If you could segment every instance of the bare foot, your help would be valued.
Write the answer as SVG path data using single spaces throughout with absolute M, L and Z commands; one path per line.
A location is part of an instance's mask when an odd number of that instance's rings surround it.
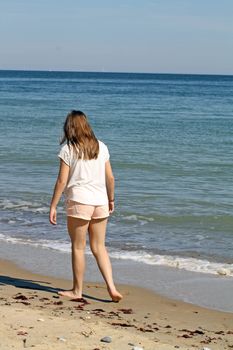
M 66 291 L 60 291 L 57 293 L 61 296 L 63 296 L 68 297 L 73 299 L 82 298 L 82 294 L 75 292 L 72 290 L 68 290 Z
M 111 297 L 113 302 L 119 302 L 123 297 L 116 289 L 112 290 L 111 291 L 108 287 L 108 291 Z

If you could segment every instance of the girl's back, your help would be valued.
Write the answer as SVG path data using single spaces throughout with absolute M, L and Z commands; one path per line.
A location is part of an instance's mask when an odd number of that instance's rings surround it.
M 109 152 L 107 146 L 102 142 L 98 140 L 99 146 L 99 153 L 97 159 L 83 159 L 83 157 L 79 158 L 78 155 L 79 149 L 75 146 L 66 144 L 62 147 L 58 157 L 62 159 L 70 168 L 68 181 L 65 192 L 66 199 L 76 201 L 80 203 L 92 205 L 104 205 L 108 203 L 107 191 L 106 191 L 105 168 L 105 164 L 109 159 Z

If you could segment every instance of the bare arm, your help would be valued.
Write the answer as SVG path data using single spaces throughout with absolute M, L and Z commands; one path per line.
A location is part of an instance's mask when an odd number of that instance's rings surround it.
M 114 176 L 112 170 L 112 168 L 109 160 L 105 164 L 105 168 L 106 184 L 107 192 L 109 203 L 109 211 L 111 214 L 114 210 L 114 193 L 115 183 Z
M 49 220 L 50 218 L 50 223 L 56 225 L 57 221 L 56 209 L 57 205 L 66 186 L 68 180 L 69 172 L 69 167 L 66 163 L 61 160 L 60 161 L 60 167 L 59 172 L 56 183 L 54 189 L 53 196 L 51 201 L 50 210 L 50 215 Z

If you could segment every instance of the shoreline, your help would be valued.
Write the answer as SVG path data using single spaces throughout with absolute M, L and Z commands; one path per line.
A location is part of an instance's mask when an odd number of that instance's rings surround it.
M 78 340 L 81 349 L 120 349 L 133 349 L 133 345 L 150 350 L 159 349 L 170 350 L 178 347 L 183 350 L 192 347 L 198 349 L 206 344 L 212 349 L 228 349 L 232 344 L 231 339 L 233 332 L 233 318 L 231 313 L 212 310 L 162 296 L 146 289 L 127 285 L 119 285 L 119 290 L 123 293 L 124 299 L 119 303 L 111 303 L 106 288 L 102 283 L 86 282 L 84 289 L 84 297 L 88 304 L 73 302 L 66 298 L 56 296 L 57 290 L 70 287 L 70 281 L 65 279 L 57 278 L 34 273 L 22 268 L 7 260 L 0 260 L 0 305 L 1 329 L 0 333 L 3 347 L 11 345 L 16 347 L 23 346 L 23 339 L 26 339 L 27 348 L 35 347 L 41 349 L 64 348 L 64 342 L 67 349 L 75 349 L 74 343 Z M 111 336 L 112 341 L 109 346 L 99 340 L 106 336 Z
M 233 301 L 232 297 L 233 283 L 233 278 L 228 276 L 217 276 L 194 272 L 163 266 L 148 265 L 138 262 L 111 258 L 113 269 L 113 273 L 116 284 L 120 284 L 136 286 L 141 286 L 156 293 L 166 297 L 175 299 L 216 310 L 233 313 Z M 57 278 L 72 279 L 72 273 L 69 253 L 61 252 L 51 249 L 32 246 L 25 244 L 20 244 L 5 242 L 1 241 L 0 250 L 0 257 L 7 260 L 10 257 L 12 261 L 22 268 L 40 274 Z M 86 255 L 87 265 L 85 279 L 91 282 L 102 282 L 103 280 L 92 255 Z

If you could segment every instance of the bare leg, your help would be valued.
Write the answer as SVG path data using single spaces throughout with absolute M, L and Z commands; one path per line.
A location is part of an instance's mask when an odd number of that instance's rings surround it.
M 71 239 L 72 247 L 72 258 L 73 280 L 73 286 L 72 290 L 66 291 L 62 291 L 57 294 L 65 296 L 72 298 L 82 298 L 83 280 L 85 269 L 85 256 L 86 236 L 87 228 L 88 230 L 89 221 L 68 216 L 67 219 L 67 225 L 69 234 Z
M 111 264 L 108 253 L 105 246 L 105 236 L 106 232 L 107 218 L 105 219 L 91 219 L 89 226 L 89 233 L 90 245 L 92 252 L 96 259 L 98 266 L 107 285 L 107 288 L 112 300 L 116 302 L 122 299 L 122 295 L 117 291 L 113 281 Z

